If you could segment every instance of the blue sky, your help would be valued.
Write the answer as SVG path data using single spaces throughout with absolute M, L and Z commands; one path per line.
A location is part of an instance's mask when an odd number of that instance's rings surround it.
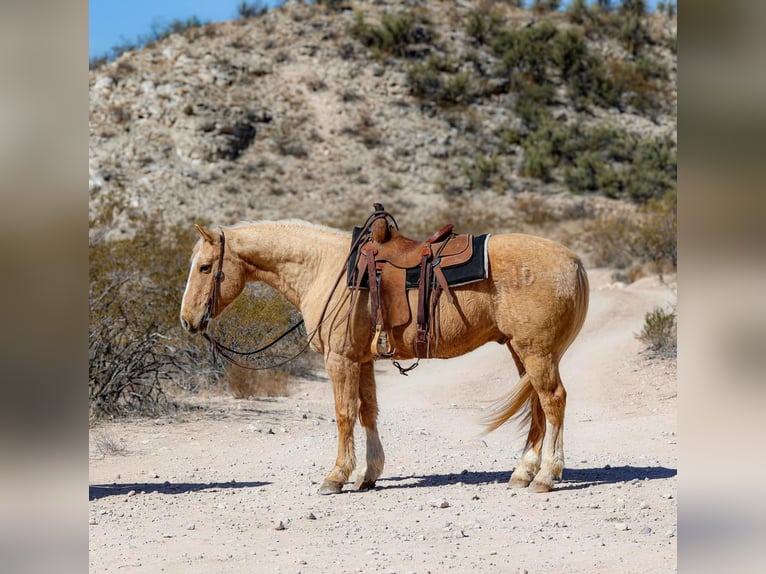
M 163 26 L 177 19 L 183 20 L 195 16 L 202 21 L 220 21 L 234 19 L 237 15 L 236 7 L 242 0 L 132 0 L 128 1 L 112 0 L 89 0 L 89 58 L 110 54 L 112 47 L 127 42 L 136 43 L 139 37 L 150 33 L 154 23 Z M 271 6 L 281 4 L 283 0 L 262 0 L 259 4 Z M 648 0 L 647 4 L 651 10 L 658 0 Z
M 202 21 L 220 21 L 234 19 L 237 15 L 237 6 L 242 0 L 132 0 L 128 1 L 112 0 L 89 0 L 89 57 L 96 57 L 110 53 L 113 46 L 128 42 L 135 43 L 139 37 L 150 33 L 154 23 L 164 26 L 177 19 L 183 20 L 195 16 Z M 262 0 L 260 4 L 271 6 L 282 3 L 275 0 Z

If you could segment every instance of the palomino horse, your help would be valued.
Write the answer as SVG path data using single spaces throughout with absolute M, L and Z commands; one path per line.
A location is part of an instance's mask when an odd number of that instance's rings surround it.
M 336 282 L 345 265 L 351 241 L 351 234 L 295 220 L 239 224 L 217 232 L 195 226 L 201 237 L 193 249 L 190 271 L 181 306 L 181 324 L 190 333 L 204 332 L 210 321 L 239 295 L 248 281 L 263 281 L 280 292 L 302 313 L 308 334 L 317 331 L 311 340 L 312 349 L 322 354 L 333 388 L 339 441 L 336 463 L 318 491 L 322 494 L 340 493 L 356 465 L 353 427 L 358 417 L 366 433 L 366 469 L 358 473 L 355 489 L 373 488 L 383 469 L 384 453 L 377 429 L 378 409 L 370 343 L 373 337 L 367 292 L 360 292 L 351 309 L 351 290 Z M 564 466 L 563 431 L 566 393 L 559 374 L 559 361 L 582 327 L 587 312 L 589 291 L 587 275 L 579 258 L 560 244 L 541 238 L 520 234 L 491 235 L 488 241 L 489 276 L 485 280 L 453 288 L 454 304 L 439 300 L 440 338 L 436 358 L 449 358 L 463 355 L 490 341 L 508 346 L 521 378 L 517 385 L 497 403 L 487 429 L 494 430 L 518 413 L 525 413 L 523 420 L 531 425 L 520 463 L 511 474 L 509 487 L 528 487 L 535 492 L 551 491 L 554 481 L 561 478 Z M 393 330 L 394 359 L 412 359 L 416 328 L 413 321 Z M 417 294 L 410 292 L 410 306 L 415 309 Z

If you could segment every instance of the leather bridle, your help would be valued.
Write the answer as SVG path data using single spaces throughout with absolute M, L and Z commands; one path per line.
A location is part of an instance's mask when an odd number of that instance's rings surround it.
M 211 290 L 206 306 L 205 317 L 211 321 L 215 313 L 220 295 L 220 288 L 225 276 L 223 271 L 223 267 L 225 250 L 225 235 L 223 229 L 220 229 L 220 245 L 217 269 L 213 275 Z

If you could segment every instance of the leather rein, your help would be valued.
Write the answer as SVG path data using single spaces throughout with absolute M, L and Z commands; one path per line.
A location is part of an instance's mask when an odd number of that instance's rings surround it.
M 242 368 L 253 370 L 262 370 L 279 367 L 296 358 L 306 350 L 314 336 L 315 331 L 300 350 L 296 354 L 277 364 L 260 367 L 243 364 L 232 356 L 249 357 L 267 350 L 304 324 L 303 318 L 271 342 L 252 351 L 239 351 L 219 342 L 206 331 L 202 336 L 211 344 L 211 351 L 218 354 L 230 362 Z M 220 294 L 220 286 L 224 279 L 223 266 L 225 251 L 225 235 L 223 229 L 220 229 L 220 246 L 217 269 L 212 279 L 211 292 L 207 301 L 205 314 L 211 319 L 216 310 Z
M 297 353 L 282 361 L 272 365 L 257 367 L 243 363 L 232 356 L 249 357 L 267 350 L 304 324 L 303 318 L 272 341 L 252 351 L 239 351 L 219 342 L 206 331 L 201 334 L 210 344 L 213 355 L 217 354 L 233 364 L 248 370 L 265 370 L 282 366 L 298 357 L 306 350 L 324 322 L 331 299 L 346 271 L 346 267 L 351 256 L 355 249 L 366 240 L 365 233 L 376 219 L 386 218 L 390 219 L 394 226 L 398 228 L 393 216 L 384 211 L 376 211 L 367 220 L 351 248 L 344 264 L 328 296 L 316 327 L 309 335 L 306 342 Z M 222 227 L 219 231 L 220 237 L 220 245 L 217 269 L 212 279 L 211 291 L 207 301 L 205 314 L 211 321 L 217 307 L 220 294 L 220 286 L 224 279 L 223 266 L 225 251 L 225 235 Z

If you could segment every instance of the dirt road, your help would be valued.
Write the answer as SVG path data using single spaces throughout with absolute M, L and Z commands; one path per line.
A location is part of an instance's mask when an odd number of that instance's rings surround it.
M 566 466 L 562 482 L 548 495 L 505 489 L 525 438 L 512 424 L 484 437 L 481 420 L 486 408 L 518 380 L 512 360 L 503 345 L 488 345 L 468 356 L 447 361 L 425 361 L 408 377 L 401 377 L 387 361 L 377 365 L 381 436 L 386 452 L 386 467 L 374 491 L 321 497 L 315 493 L 335 458 L 336 438 L 331 388 L 326 379 L 301 383 L 290 397 L 270 400 L 235 400 L 225 397 L 210 398 L 206 412 L 158 420 L 98 424 L 90 432 L 90 572 L 246 573 L 443 572 L 575 572 L 660 573 L 676 571 L 676 361 L 648 359 L 636 338 L 647 311 L 676 300 L 672 288 L 650 277 L 628 286 L 611 285 L 607 271 L 591 270 L 591 310 L 582 332 L 562 362 L 562 374 L 568 394 L 565 434 Z M 358 459 L 364 461 L 364 435 L 357 431 Z M 111 440 L 116 448 L 103 448 Z

